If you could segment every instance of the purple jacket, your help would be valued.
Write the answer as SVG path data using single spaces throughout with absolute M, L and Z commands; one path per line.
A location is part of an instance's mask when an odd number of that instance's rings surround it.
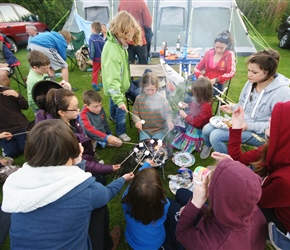
M 102 164 L 96 162 L 94 158 L 94 152 L 90 138 L 86 136 L 77 120 L 71 120 L 70 124 L 73 131 L 78 140 L 82 145 L 84 149 L 84 151 L 82 157 L 83 160 L 86 160 L 86 164 L 85 171 L 90 172 L 94 175 L 95 174 L 109 174 L 113 172 L 113 168 L 112 165 Z M 36 114 L 35 124 L 43 120 L 50 119 L 54 119 L 51 115 L 47 113 L 46 114 L 44 110 L 39 110 Z

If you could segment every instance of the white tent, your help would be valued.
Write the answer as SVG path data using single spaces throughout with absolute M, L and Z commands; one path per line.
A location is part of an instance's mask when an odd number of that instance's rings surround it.
M 247 32 L 247 30 L 241 18 L 240 12 L 236 4 L 235 0 L 146 0 L 148 7 L 153 19 L 152 29 L 154 34 L 151 48 L 152 52 L 159 52 L 161 48 L 162 42 L 167 42 L 169 49 L 174 51 L 178 35 L 180 35 L 182 45 L 186 43 L 189 48 L 201 48 L 204 52 L 213 46 L 215 36 L 224 30 L 230 30 L 234 39 L 236 53 L 239 55 L 248 55 L 257 52 Z M 90 35 L 90 23 L 93 21 L 98 21 L 102 23 L 108 24 L 111 19 L 118 11 L 119 0 L 74 0 L 69 16 L 63 28 L 73 32 L 85 31 L 87 42 Z

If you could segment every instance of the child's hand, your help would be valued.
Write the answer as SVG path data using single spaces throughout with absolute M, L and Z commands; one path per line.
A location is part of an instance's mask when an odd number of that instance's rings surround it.
M 93 61 L 91 60 L 89 60 L 88 59 L 87 64 L 92 65 L 93 65 Z
M 232 117 L 232 128 L 234 129 L 238 129 L 243 128 L 244 120 L 244 111 L 242 106 L 240 106 L 233 112 Z
M 221 107 L 220 105 L 220 110 L 226 113 L 232 113 L 231 105 L 222 105 Z
M 126 105 L 123 103 L 119 105 L 118 108 L 124 111 L 128 112 Z
M 168 122 L 168 129 L 171 130 L 174 128 L 174 124 L 172 122 Z
M 8 132 L 3 132 L 1 133 L 0 134 L 0 139 L 7 138 L 5 139 L 10 140 L 12 138 L 12 134 Z
M 78 157 L 73 159 L 72 160 L 72 164 L 75 165 L 82 161 L 82 154 L 84 150 L 84 149 L 81 143 L 79 143 L 80 153 Z
M 178 105 L 178 107 L 183 109 L 188 107 L 188 104 L 184 102 L 179 102 Z
M 185 119 L 187 116 L 186 112 L 182 110 L 180 110 L 179 113 L 180 116 Z
M 121 165 L 119 164 L 115 164 L 117 165 L 112 165 L 113 169 L 113 172 L 115 172 L 120 169 Z
M 3 91 L 2 95 L 3 94 L 5 96 L 13 96 L 17 98 L 19 96 L 18 92 L 14 91 L 16 90 L 10 89 L 8 90 Z
M 66 80 L 63 80 L 58 83 L 65 89 L 70 90 L 73 88 L 71 88 L 71 84 L 70 83 L 65 81 Z
M 141 121 L 139 121 L 135 123 L 135 127 L 140 130 L 142 130 L 142 125 Z
M 131 173 L 128 173 L 122 176 L 127 182 L 132 180 L 134 177 L 134 176 L 133 172 L 129 172 Z
M 111 144 L 115 144 L 116 142 L 115 137 L 111 135 L 110 134 L 107 138 L 107 143 Z
M 231 156 L 227 154 L 217 152 L 213 152 L 211 155 L 212 158 L 219 162 L 224 159 L 231 159 L 233 160 Z

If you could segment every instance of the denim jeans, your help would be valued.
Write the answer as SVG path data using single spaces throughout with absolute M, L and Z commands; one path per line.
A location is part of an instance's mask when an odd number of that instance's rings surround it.
M 215 152 L 216 151 L 222 153 L 228 153 L 227 143 L 229 140 L 229 131 L 227 130 L 222 129 L 218 129 L 213 126 L 209 123 L 203 127 L 202 133 L 204 137 L 204 142 L 206 146 L 210 147 L 212 146 Z M 242 142 L 248 145 L 255 146 L 260 146 L 264 144 L 260 142 L 256 139 L 257 138 L 252 137 L 252 131 L 243 131 L 242 134 Z M 256 133 L 256 134 L 264 139 L 265 135 Z
M 0 147 L 2 147 L 5 155 L 13 158 L 16 157 L 24 152 L 24 148 L 27 135 L 28 134 L 20 134 L 22 135 L 18 135 L 11 137 L 13 138 L 9 140 L 5 139 L 6 138 L 0 140 Z M 21 130 L 13 133 L 16 133 L 14 134 L 25 132 L 25 130 Z
M 151 136 L 151 135 L 144 131 L 140 131 L 140 136 L 139 134 L 140 140 L 141 141 L 145 140 L 149 138 L 158 139 L 156 140 L 160 139 L 163 139 L 164 135 L 164 132 L 159 132 Z
M 110 115 L 116 122 L 116 132 L 117 136 L 118 136 L 122 134 L 126 133 L 126 111 L 121 110 L 112 100 L 110 97 Z

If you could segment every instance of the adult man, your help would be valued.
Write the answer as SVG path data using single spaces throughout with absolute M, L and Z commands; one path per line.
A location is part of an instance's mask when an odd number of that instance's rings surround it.
M 30 44 L 31 38 L 37 35 L 38 35 L 38 33 L 37 29 L 34 25 L 30 24 L 27 24 L 26 27 L 26 33 L 29 35 L 27 49 L 29 51 L 31 51 Z
M 144 0 L 120 0 L 120 5 L 119 3 L 118 11 L 120 11 L 124 10 L 131 14 L 139 24 L 142 30 L 142 46 L 134 46 L 133 43 L 129 43 L 128 51 L 129 55 L 129 59 L 130 63 L 134 63 L 135 59 L 136 54 L 137 55 L 139 63 L 142 64 L 148 64 L 148 57 L 147 44 L 145 36 L 145 32 L 144 29 L 146 28 L 150 28 L 152 24 L 152 18 L 148 9 L 147 5 Z

